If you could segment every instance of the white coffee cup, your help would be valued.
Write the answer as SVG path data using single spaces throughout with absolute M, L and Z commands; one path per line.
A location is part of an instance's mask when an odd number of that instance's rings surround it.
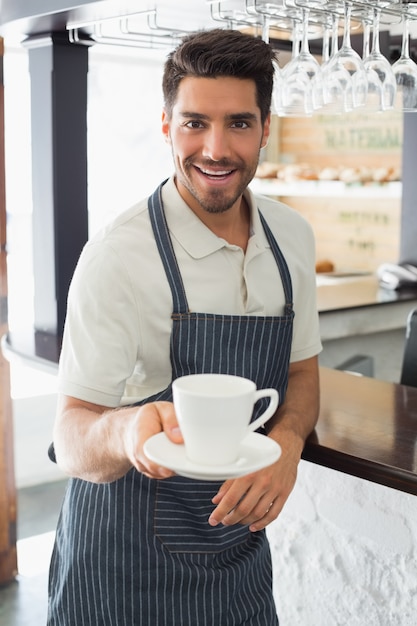
M 240 446 L 245 436 L 262 426 L 276 411 L 278 404 L 278 392 L 273 388 L 257 390 L 254 382 L 245 378 L 231 375 L 206 373 L 189 375 L 178 378 L 172 383 L 174 407 L 184 440 L 186 456 L 191 462 L 206 465 L 229 465 L 238 459 Z M 270 403 L 262 415 L 250 423 L 255 403 L 263 397 L 270 397 Z

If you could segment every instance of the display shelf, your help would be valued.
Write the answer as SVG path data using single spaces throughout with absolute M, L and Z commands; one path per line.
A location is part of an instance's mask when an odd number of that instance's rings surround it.
M 356 183 L 348 184 L 341 181 L 335 181 L 299 180 L 291 182 L 283 182 L 273 179 L 264 179 L 254 178 L 250 185 L 251 190 L 256 193 L 268 196 L 289 197 L 337 197 L 376 198 L 400 198 L 402 191 L 402 183 L 399 181 L 384 183 L 370 183 L 362 184 Z

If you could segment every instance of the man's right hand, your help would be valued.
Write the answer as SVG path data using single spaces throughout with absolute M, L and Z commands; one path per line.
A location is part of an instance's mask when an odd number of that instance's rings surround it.
M 150 478 L 164 479 L 174 475 L 174 472 L 151 461 L 146 456 L 143 449 L 146 441 L 152 436 L 164 430 L 167 437 L 173 442 L 179 444 L 184 443 L 172 403 L 162 401 L 143 405 L 139 408 L 130 428 L 126 432 L 126 449 L 133 466 L 139 471 L 143 473 Z
M 146 441 L 152 436 L 164 431 L 169 439 L 180 445 L 183 441 L 172 402 L 156 402 L 137 406 L 123 407 L 114 409 L 80 400 L 76 398 L 60 395 L 54 430 L 54 445 L 58 465 L 67 475 L 98 483 L 111 482 L 125 475 L 132 466 L 150 478 L 166 478 L 173 475 L 173 472 L 154 463 L 145 456 L 143 448 Z

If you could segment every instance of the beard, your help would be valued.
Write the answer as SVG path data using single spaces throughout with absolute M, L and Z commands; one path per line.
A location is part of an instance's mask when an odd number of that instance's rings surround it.
M 197 201 L 204 211 L 211 214 L 220 214 L 229 210 L 242 195 L 253 178 L 257 169 L 259 158 L 259 154 L 257 160 L 249 164 L 242 162 L 232 162 L 225 159 L 217 161 L 205 161 L 197 166 L 191 158 L 185 160 L 181 169 L 177 169 L 177 176 L 182 184 L 184 185 L 193 198 Z M 238 172 L 238 179 L 228 188 L 213 188 L 197 185 L 193 183 L 193 174 L 196 168 L 200 170 L 220 169 L 226 171 Z

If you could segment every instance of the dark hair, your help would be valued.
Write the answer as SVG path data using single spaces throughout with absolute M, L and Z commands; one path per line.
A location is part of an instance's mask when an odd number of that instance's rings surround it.
M 229 76 L 241 79 L 252 79 L 256 85 L 256 100 L 261 112 L 262 124 L 270 111 L 274 68 L 273 63 L 275 56 L 273 48 L 262 40 L 236 30 L 218 29 L 204 31 L 199 31 L 185 37 L 180 45 L 169 54 L 165 65 L 162 84 L 166 112 L 170 118 L 176 100 L 180 81 L 187 76 L 212 78 Z

